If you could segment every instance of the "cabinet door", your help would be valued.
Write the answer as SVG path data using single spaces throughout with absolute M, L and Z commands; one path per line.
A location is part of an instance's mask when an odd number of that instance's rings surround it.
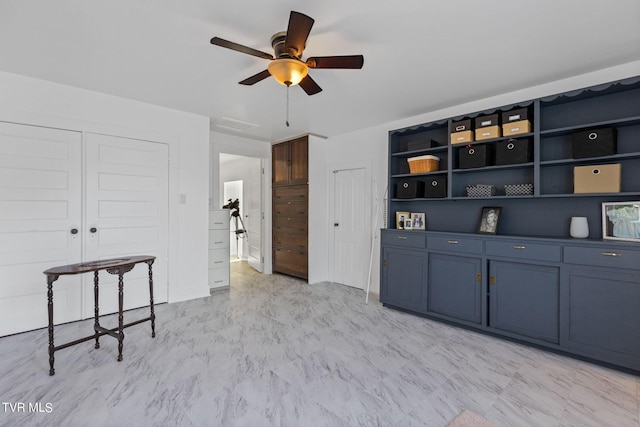
M 385 247 L 383 251 L 382 270 L 381 299 L 382 303 L 413 311 L 425 313 L 427 308 L 427 294 L 426 290 L 427 276 L 427 253 L 422 251 Z
M 289 181 L 289 145 L 288 141 L 283 143 L 272 145 L 272 186 L 283 185 L 288 185 Z
M 289 157 L 290 163 L 290 171 L 289 184 L 292 185 L 308 184 L 308 140 L 306 136 L 305 137 L 290 141 L 290 153 Z
M 559 334 L 559 267 L 544 266 L 502 261 L 490 260 L 490 313 L 489 326 L 496 329 L 515 333 L 520 335 L 557 343 Z
M 481 272 L 482 266 L 481 259 L 439 254 L 435 253 L 429 253 L 428 266 L 428 311 L 476 323 L 481 323 Z
M 613 270 L 578 267 L 572 267 L 566 271 L 563 280 L 562 333 L 562 345 L 575 350 L 586 356 L 625 366 L 636 370 L 640 370 L 640 296 L 640 273 L 626 273 Z

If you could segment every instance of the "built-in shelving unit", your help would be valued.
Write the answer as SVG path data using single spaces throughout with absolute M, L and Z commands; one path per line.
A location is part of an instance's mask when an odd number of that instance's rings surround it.
M 640 243 L 602 239 L 602 202 L 640 201 L 640 77 L 629 79 L 393 131 L 389 132 L 389 192 L 387 229 L 381 232 L 381 300 L 385 306 L 579 357 L 640 373 Z M 452 123 L 465 119 L 509 111 L 516 108 L 527 108 L 531 132 L 517 135 L 459 144 L 451 144 Z M 520 163 L 501 165 L 488 164 L 473 168 L 458 162 L 460 151 L 481 147 L 491 152 L 504 145 L 505 139 L 527 140 L 531 149 L 530 158 Z M 574 194 L 574 167 L 585 166 L 595 168 L 610 164 L 620 164 L 620 192 Z M 612 128 L 617 135 L 617 149 L 604 155 L 574 158 L 573 133 Z M 414 181 L 427 181 L 446 177 L 446 193 L 434 199 L 418 193 L 414 198 L 397 198 L 396 187 L 402 185 L 404 197 L 412 194 L 406 189 L 421 189 Z M 497 235 L 476 234 L 482 208 L 487 206 L 502 207 Z M 427 230 L 396 230 L 395 212 L 426 212 Z M 406 159 L 427 154 L 440 157 L 439 170 L 427 173 L 410 174 Z M 573 239 L 568 236 L 571 216 L 587 216 L 590 230 L 589 239 Z M 490 184 L 498 190 L 495 196 L 467 197 L 467 185 Z M 503 190 L 505 184 L 533 184 L 533 195 L 506 196 Z M 418 150 L 408 150 L 424 140 L 438 142 L 439 146 Z M 590 180 L 581 190 L 594 188 Z
M 502 207 L 504 216 L 498 232 L 505 234 L 567 237 L 570 216 L 586 216 L 592 226 L 591 238 L 602 238 L 599 228 L 601 203 L 607 201 L 633 200 L 640 197 L 640 181 L 637 177 L 640 166 L 640 77 L 637 77 L 565 93 L 472 113 L 435 122 L 389 131 L 389 209 L 388 228 L 395 228 L 395 211 L 426 212 L 430 229 L 440 231 L 473 232 L 482 206 L 493 205 Z M 532 125 L 529 133 L 459 144 L 451 144 L 452 123 L 462 119 L 505 112 L 518 108 L 527 108 Z M 464 169 L 458 166 L 459 151 L 471 146 L 485 145 L 492 149 L 506 139 L 528 140 L 532 147 L 531 162 Z M 621 192 L 609 193 L 574 194 L 574 167 L 618 163 L 622 167 Z M 613 127 L 617 134 L 617 154 L 577 159 L 572 157 L 571 136 L 577 131 Z M 418 197 L 411 199 L 399 199 L 394 196 L 397 183 L 415 180 L 427 181 L 435 176 L 447 177 L 447 197 L 441 198 Z M 409 174 L 407 158 L 426 154 L 440 157 L 439 171 L 422 174 Z M 496 196 L 478 198 L 467 197 L 466 186 L 476 184 L 493 185 L 496 189 Z M 533 195 L 505 196 L 503 185 L 533 183 Z M 410 151 L 406 150 L 410 143 L 428 139 L 438 142 L 438 147 Z

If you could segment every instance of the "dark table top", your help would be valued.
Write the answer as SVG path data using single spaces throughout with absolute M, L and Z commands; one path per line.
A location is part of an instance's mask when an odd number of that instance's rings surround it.
M 77 274 L 121 267 L 130 266 L 143 262 L 149 262 L 155 260 L 155 256 L 145 255 L 141 255 L 139 256 L 132 256 L 116 258 L 86 262 L 55 267 L 48 269 L 43 272 L 46 275 L 58 275 Z

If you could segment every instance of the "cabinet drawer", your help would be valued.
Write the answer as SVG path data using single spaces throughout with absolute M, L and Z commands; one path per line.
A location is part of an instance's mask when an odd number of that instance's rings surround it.
M 559 262 L 561 259 L 561 247 L 558 245 L 544 244 L 513 240 L 515 241 L 486 241 L 486 254 L 490 256 L 499 256 L 522 259 L 533 260 Z
M 434 237 L 430 236 L 427 240 L 427 248 L 431 250 L 436 250 L 451 251 L 465 253 L 482 254 L 483 250 L 483 244 L 482 240 L 463 238 L 441 237 Z
M 422 235 L 413 234 L 410 232 L 405 233 L 383 233 L 381 241 L 383 245 L 391 245 L 405 247 L 409 247 L 425 249 L 426 245 L 426 237 Z
M 282 203 L 289 204 L 299 202 L 306 202 L 308 198 L 308 186 L 305 185 L 295 186 L 273 187 L 273 203 Z
M 220 287 L 229 286 L 230 282 L 230 270 L 227 268 L 216 268 L 214 269 L 209 269 L 209 274 L 208 283 L 210 288 L 215 288 Z
M 573 264 L 620 268 L 624 268 L 640 270 L 640 251 L 603 246 L 598 248 L 566 246 L 564 249 L 564 263 Z
M 229 248 L 222 248 L 220 249 L 210 249 L 208 252 L 208 262 L 209 268 L 217 268 L 222 267 L 226 265 L 230 262 L 230 253 Z
M 209 211 L 209 229 L 228 229 L 230 221 L 230 210 L 227 209 L 223 210 L 219 210 Z
M 209 230 L 209 249 L 225 248 L 229 248 L 230 232 L 227 228 L 226 230 Z

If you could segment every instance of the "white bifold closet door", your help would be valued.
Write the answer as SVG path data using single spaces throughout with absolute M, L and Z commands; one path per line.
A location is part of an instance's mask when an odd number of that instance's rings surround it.
M 168 150 L 165 144 L 133 139 L 20 124 L 0 122 L 0 336 L 45 327 L 47 323 L 46 277 L 41 272 L 50 267 L 84 261 L 137 254 L 150 254 L 159 257 L 154 266 L 155 302 L 167 302 L 168 170 Z M 93 275 L 63 276 L 54 283 L 54 318 L 56 324 L 87 318 L 93 315 Z M 147 268 L 137 267 L 125 277 L 125 308 L 148 305 Z M 117 295 L 113 277 L 101 271 L 101 314 L 117 311 Z

